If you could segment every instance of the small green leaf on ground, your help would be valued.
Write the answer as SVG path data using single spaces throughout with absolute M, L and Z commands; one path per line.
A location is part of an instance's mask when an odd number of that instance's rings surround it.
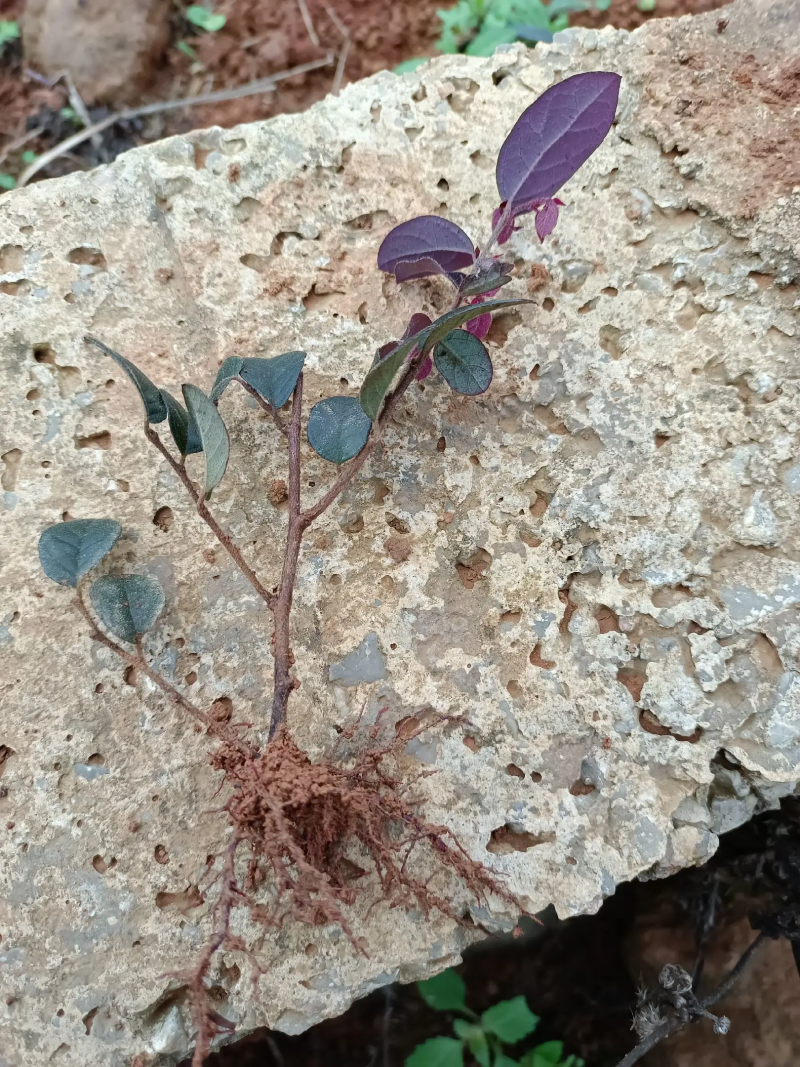
M 87 334 L 84 341 L 97 347 L 115 361 L 125 372 L 136 387 L 144 406 L 147 419 L 150 423 L 159 423 L 167 419 L 167 408 L 160 391 L 149 378 L 130 361 L 113 350 L 99 340 Z
M 280 409 L 290 398 L 305 361 L 306 353 L 302 351 L 294 351 L 270 358 L 253 357 L 242 360 L 242 365 L 238 376 L 251 387 L 276 410 Z
M 31 150 L 26 150 L 22 152 L 21 157 L 22 162 L 26 165 L 29 165 L 35 162 L 38 158 L 38 154 Z
M 654 11 L 656 7 L 656 0 L 638 0 L 637 6 L 639 11 L 643 13 L 649 13 Z
M 563 1052 L 563 1042 L 559 1040 L 554 1040 L 543 1043 L 527 1053 L 522 1061 L 523 1067 L 559 1067 Z
M 0 173 L 0 189 L 6 191 L 14 189 L 17 183 L 15 178 L 11 175 L 6 173 Z
M 358 399 L 354 397 L 337 396 L 323 400 L 312 407 L 308 420 L 307 433 L 309 443 L 316 452 L 325 459 L 338 464 L 344 463 L 359 453 L 366 443 L 372 424 L 363 411 Z
M 512 1044 L 521 1040 L 534 1030 L 539 1020 L 529 1009 L 524 996 L 519 996 L 512 999 L 498 1003 L 483 1013 L 481 1020 L 484 1029 L 500 1038 L 503 1042 Z
M 20 35 L 19 25 L 16 21 L 0 20 L 0 51 L 10 41 L 18 39 Z
M 138 635 L 148 631 L 164 608 L 165 598 L 161 586 L 154 578 L 147 576 L 131 575 L 122 577 L 111 576 L 102 577 L 93 583 L 90 589 L 90 597 L 95 611 L 105 627 L 122 640 L 133 642 Z
M 466 986 L 462 977 L 454 970 L 450 968 L 435 976 L 417 983 L 417 988 L 425 1003 L 433 1009 L 442 1011 L 463 1010 L 466 1006 Z
M 38 548 L 41 565 L 47 577 L 59 584 L 75 587 L 80 579 L 108 553 L 120 536 L 121 528 L 117 521 L 109 519 L 84 519 L 58 523 L 46 528 L 40 536 Z
M 182 389 L 190 419 L 195 424 L 205 458 L 206 469 L 203 491 L 203 495 L 207 500 L 212 490 L 218 485 L 225 473 L 230 453 L 230 444 L 227 429 L 217 409 L 208 396 L 197 387 L 186 383 Z
M 225 25 L 227 20 L 225 15 L 214 12 L 198 4 L 193 4 L 188 7 L 185 14 L 188 21 L 199 28 L 212 33 L 222 29 Z
M 405 1061 L 405 1067 L 463 1067 L 463 1048 L 461 1042 L 449 1037 L 436 1037 L 428 1040 L 419 1045 Z
M 426 62 L 427 62 L 429 57 L 416 57 L 402 62 L 392 69 L 396 75 L 401 75 L 415 71 L 419 67 Z
M 491 383 L 493 372 L 492 364 L 486 349 L 480 340 L 467 331 L 458 329 L 450 332 L 436 347 L 434 353 L 434 363 L 439 371 L 454 391 L 466 395 L 477 395 L 486 391 Z
M 486 1035 L 480 1028 L 476 1028 L 475 1032 L 467 1039 L 467 1045 L 473 1057 L 479 1065 L 479 1067 L 491 1067 L 491 1058 L 488 1040 Z
M 176 43 L 176 48 L 192 60 L 197 60 L 197 52 L 185 41 L 181 40 Z

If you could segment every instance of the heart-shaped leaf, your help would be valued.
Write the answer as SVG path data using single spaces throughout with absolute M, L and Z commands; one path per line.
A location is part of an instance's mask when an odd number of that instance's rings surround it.
M 205 499 L 209 498 L 211 492 L 221 480 L 226 470 L 230 451 L 230 444 L 227 430 L 217 409 L 208 396 L 195 386 L 190 384 L 181 386 L 190 418 L 195 424 L 205 458 L 206 467 L 203 494 Z
M 296 351 L 269 358 L 247 358 L 242 361 L 242 367 L 239 372 L 239 377 L 251 387 L 276 410 L 280 409 L 290 398 L 305 361 L 306 353 L 302 351 Z
M 386 358 L 374 364 L 363 382 L 360 393 L 360 400 L 363 410 L 372 421 L 376 419 L 384 399 L 398 371 L 411 351 L 418 346 L 425 354 L 450 332 L 476 316 L 475 306 L 455 308 L 441 316 L 429 326 L 401 342 Z M 528 298 L 490 300 L 480 304 L 480 313 L 490 312 L 524 303 L 532 303 Z
M 125 372 L 136 387 L 142 400 L 148 422 L 154 424 L 164 421 L 167 417 L 167 408 L 160 391 L 149 378 L 127 359 L 114 351 L 93 336 L 87 335 L 85 341 L 96 346 L 115 361 Z
M 609 131 L 616 112 L 621 77 L 614 73 L 598 71 L 573 75 L 548 89 L 522 113 L 503 144 L 497 159 L 496 178 L 501 200 L 507 203 L 506 214 L 516 215 L 525 204 L 551 198 L 599 146 Z
M 161 393 L 167 407 L 169 427 L 176 445 L 182 456 L 202 452 L 202 445 L 197 428 L 187 411 L 170 393 L 162 389 Z
M 484 1030 L 497 1036 L 505 1043 L 513 1044 L 521 1040 L 534 1030 L 540 1018 L 530 1011 L 524 996 L 520 995 L 509 1000 L 500 1002 L 494 1005 L 482 1014 L 481 1021 Z
M 76 587 L 79 579 L 100 562 L 115 544 L 121 533 L 121 527 L 117 521 L 108 519 L 84 519 L 58 523 L 46 528 L 40 536 L 38 547 L 40 561 L 46 576 L 59 584 Z
M 238 357 L 227 357 L 220 367 L 218 372 L 210 394 L 210 399 L 216 404 L 225 390 L 228 384 L 238 376 L 244 361 Z
M 354 397 L 336 396 L 321 401 L 312 407 L 308 420 L 307 434 L 310 445 L 317 453 L 325 459 L 338 464 L 345 462 L 359 453 L 366 443 L 372 424 L 371 420 L 365 415 L 358 399 Z
M 448 969 L 431 978 L 417 982 L 417 989 L 426 1004 L 433 1009 L 444 1011 L 463 1010 L 466 1005 L 466 986 L 463 978 L 452 968 Z
M 491 383 L 493 372 L 492 364 L 487 351 L 480 339 L 467 331 L 463 330 L 453 330 L 434 349 L 434 363 L 439 371 L 454 391 L 466 395 L 477 395 L 486 391 Z
M 139 634 L 146 632 L 154 623 L 164 607 L 165 601 L 164 593 L 158 581 L 149 576 L 132 575 L 123 577 L 113 576 L 101 577 L 90 587 L 90 597 L 96 614 L 107 629 L 122 640 L 133 642 Z
M 378 268 L 384 271 L 395 274 L 399 282 L 438 273 L 449 273 L 470 266 L 475 260 L 475 251 L 470 237 L 454 223 L 435 215 L 427 215 L 412 219 L 393 228 L 383 241 L 378 252 Z

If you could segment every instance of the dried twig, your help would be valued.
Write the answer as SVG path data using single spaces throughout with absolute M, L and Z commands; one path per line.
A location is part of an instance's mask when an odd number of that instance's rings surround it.
M 319 38 L 305 0 L 297 0 L 297 4 L 304 22 L 307 33 L 313 44 L 317 48 L 321 47 Z
M 25 68 L 26 76 L 48 88 L 54 88 L 59 81 L 64 80 L 70 104 L 85 128 L 89 128 L 93 125 L 90 115 L 79 93 L 69 70 L 65 69 L 48 78 L 29 68 Z M 102 137 L 99 132 L 91 135 L 92 144 L 97 148 L 102 147 Z
M 617 1067 L 631 1067 L 664 1039 L 684 1029 L 688 1024 L 701 1018 L 710 1016 L 709 1008 L 727 996 L 756 951 L 768 940 L 768 935 L 761 932 L 744 951 L 735 965 L 717 989 L 699 1001 L 692 992 L 689 976 L 686 974 L 688 989 L 683 995 L 675 998 L 678 1014 L 657 1026 L 618 1063 Z M 727 1032 L 728 1021 L 723 1019 L 715 1020 L 715 1031 L 719 1033 Z M 666 966 L 662 972 L 662 985 L 668 988 L 663 980 Z M 679 967 L 673 970 L 683 971 Z
M 38 127 L 28 131 L 14 139 L 0 149 L 0 165 L 3 164 L 10 154 L 24 147 L 24 145 L 37 137 L 44 132 L 43 127 Z
M 331 91 L 332 95 L 337 96 L 341 88 L 345 66 L 352 39 L 348 28 L 335 11 L 332 6 L 323 0 L 323 7 L 342 38 L 342 46 L 338 55 L 337 65 Z
M 325 57 L 248 83 L 240 87 L 203 94 L 170 101 L 162 101 L 116 112 L 67 138 L 43 154 L 22 173 L 18 181 L 18 187 L 25 186 L 32 177 L 59 157 L 118 122 L 130 120 L 181 108 L 223 102 L 248 96 L 273 91 L 277 82 L 330 65 L 334 62 L 334 55 L 330 53 Z

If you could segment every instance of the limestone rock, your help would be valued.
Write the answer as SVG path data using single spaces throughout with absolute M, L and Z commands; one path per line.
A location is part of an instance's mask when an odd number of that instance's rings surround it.
M 46 75 L 56 75 L 65 70 L 69 71 L 79 91 L 87 103 L 129 102 L 136 91 L 146 87 L 168 42 L 171 6 L 168 0 L 44 0 L 27 0 L 22 23 L 23 41 L 27 63 Z
M 91 331 L 173 391 L 186 379 L 208 385 L 223 357 L 307 349 L 306 401 L 356 389 L 378 345 L 400 334 L 412 310 L 438 311 L 448 299 L 441 279 L 398 287 L 375 271 L 376 246 L 392 224 L 419 213 L 442 211 L 482 242 L 497 198 L 492 169 L 501 141 L 521 111 L 554 80 L 584 69 L 613 69 L 624 75 L 618 126 L 563 192 L 566 207 L 554 237 L 540 246 L 529 219 L 513 240 L 517 292 L 531 291 L 534 304 L 495 322 L 488 339 L 497 369 L 489 394 L 456 398 L 434 376 L 413 389 L 387 439 L 350 492 L 311 532 L 300 560 L 294 627 L 299 688 L 290 709 L 297 741 L 318 754 L 363 712 L 368 722 L 385 706 L 387 723 L 432 708 L 431 725 L 407 756 L 408 772 L 436 770 L 418 784 L 428 817 L 448 825 L 536 911 L 553 902 L 561 916 L 594 911 L 622 879 L 660 875 L 708 857 L 720 831 L 777 802 L 800 778 L 800 650 L 798 319 L 800 219 L 791 42 L 797 7 L 787 0 L 752 21 L 747 3 L 692 20 L 654 21 L 635 33 L 570 31 L 532 53 L 515 46 L 487 59 L 445 57 L 402 79 L 387 71 L 300 115 L 232 129 L 197 132 L 123 155 L 112 166 L 9 193 L 0 202 L 2 541 L 0 808 L 2 815 L 2 1063 L 119 1067 L 174 1063 L 191 1036 L 180 980 L 162 977 L 192 964 L 211 927 L 196 886 L 225 837 L 204 741 L 169 703 L 90 641 L 64 590 L 40 574 L 35 546 L 42 527 L 63 517 L 116 517 L 124 533 L 104 567 L 158 575 L 168 606 L 147 647 L 156 664 L 203 706 L 228 697 L 238 719 L 264 725 L 271 671 L 268 620 L 142 436 L 139 402 L 117 368 L 81 341 Z M 243 1032 L 262 1024 L 295 1033 L 390 980 L 410 981 L 454 963 L 468 936 L 447 920 L 380 906 L 351 918 L 371 957 L 356 957 L 338 929 L 289 926 L 269 939 L 255 1003 L 245 959 L 226 953 L 212 975 L 221 1010 Z M 283 447 L 270 423 L 231 389 L 221 404 L 233 436 L 233 462 L 212 506 L 270 585 L 277 579 L 284 513 L 270 502 L 270 486 L 286 476 Z M 359 647 L 381 670 L 349 687 L 331 680 Z M 303 494 L 313 500 L 334 472 L 306 449 Z M 479 919 L 506 929 L 515 919 L 495 903 Z M 385 547 L 403 529 L 403 552 Z

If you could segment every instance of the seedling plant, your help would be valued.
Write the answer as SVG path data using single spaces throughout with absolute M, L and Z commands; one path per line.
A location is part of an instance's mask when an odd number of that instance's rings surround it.
M 526 1052 L 518 1059 L 511 1056 L 506 1046 L 517 1045 L 535 1031 L 539 1018 L 529 1009 L 524 995 L 497 1003 L 479 1015 L 466 1005 L 466 984 L 456 971 L 449 969 L 433 978 L 417 983 L 417 989 L 427 1005 L 435 1010 L 459 1015 L 452 1023 L 454 1037 L 435 1037 L 420 1044 L 405 1061 L 406 1067 L 464 1067 L 465 1057 L 482 1067 L 584 1067 L 584 1061 L 573 1054 L 563 1058 L 563 1042 L 556 1040 L 547 1041 Z
M 540 0 L 460 0 L 453 7 L 436 11 L 442 25 L 442 32 L 434 47 L 442 54 L 462 53 L 473 56 L 491 56 L 499 45 L 521 41 L 531 46 L 541 42 L 550 43 L 555 33 L 568 27 L 570 14 L 591 10 L 607 11 L 612 0 L 552 0 L 547 5 Z M 396 73 L 402 74 L 413 70 L 426 61 L 425 57 L 417 57 L 403 62 L 395 68 Z
M 467 921 L 416 865 L 420 849 L 462 883 L 479 903 L 493 894 L 518 908 L 518 902 L 484 865 L 470 857 L 447 827 L 426 822 L 397 771 L 397 756 L 414 732 L 381 741 L 382 715 L 362 739 L 356 722 L 342 732 L 334 749 L 315 761 L 297 746 L 286 723 L 290 699 L 297 687 L 290 615 L 303 536 L 354 480 L 376 448 L 391 443 L 393 417 L 412 386 L 435 372 L 457 395 L 478 395 L 489 389 L 494 369 L 485 341 L 494 313 L 532 301 L 496 295 L 513 280 L 513 267 L 501 252 L 524 215 L 533 214 L 540 241 L 554 230 L 562 202 L 554 196 L 603 141 L 615 117 L 620 79 L 615 73 L 594 72 L 575 75 L 545 91 L 519 118 L 499 151 L 496 173 L 500 201 L 482 249 L 457 224 L 438 216 L 418 216 L 391 229 L 378 250 L 378 267 L 401 283 L 438 274 L 451 292 L 450 308 L 433 321 L 421 311 L 412 315 L 402 336 L 385 343 L 376 354 L 357 395 L 337 395 L 317 402 L 304 418 L 303 394 L 305 351 L 292 351 L 268 358 L 226 357 L 209 389 L 184 383 L 180 399 L 151 381 L 134 363 L 93 336 L 85 339 L 124 370 L 143 403 L 143 434 L 262 603 L 272 626 L 273 687 L 265 703 L 264 733 L 232 720 L 230 713 L 199 707 L 153 664 L 151 634 L 165 606 L 165 592 L 152 574 L 127 573 L 113 562 L 99 578 L 90 576 L 122 536 L 121 524 L 113 517 L 74 519 L 46 527 L 39 540 L 40 563 L 49 579 L 75 590 L 74 604 L 92 639 L 148 680 L 210 738 L 210 765 L 222 774 L 220 789 L 229 826 L 227 845 L 210 863 L 205 894 L 212 895 L 213 932 L 193 971 L 185 976 L 196 1023 L 193 1067 L 199 1067 L 215 1036 L 231 1031 L 233 1024 L 210 1008 L 205 990 L 213 957 L 218 950 L 240 950 L 249 957 L 257 977 L 261 966 L 244 940 L 231 932 L 231 912 L 242 906 L 261 927 L 279 927 L 287 920 L 339 924 L 357 952 L 367 952 L 353 932 L 345 909 L 370 891 L 368 880 L 353 879 L 347 850 L 357 847 L 372 860 L 381 900 Z M 271 420 L 273 447 L 284 452 L 288 464 L 286 525 L 280 574 L 261 578 L 215 516 L 210 502 L 229 466 L 230 442 L 224 416 L 227 391 L 234 386 L 244 389 Z M 463 1024 L 480 1030 L 458 1033 L 459 1047 L 484 1047 L 496 1066 L 504 1063 L 500 1045 L 514 1041 L 496 1020 L 505 1009 L 499 1006 L 476 1022 L 465 1007 Z M 337 468 L 327 488 L 309 503 L 301 495 L 303 454 L 308 447 Z M 264 883 L 274 888 L 268 905 L 257 892 Z

